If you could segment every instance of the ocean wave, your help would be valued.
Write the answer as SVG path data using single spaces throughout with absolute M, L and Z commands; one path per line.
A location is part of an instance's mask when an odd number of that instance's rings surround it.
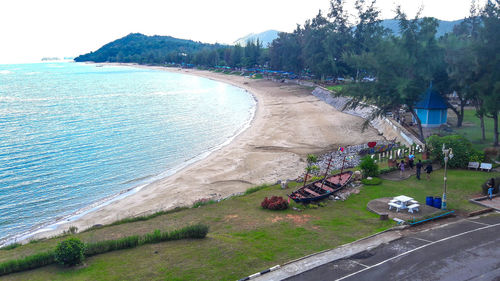
M 11 74 L 14 73 L 8 70 L 0 70 L 0 74 L 7 75 L 7 74 Z

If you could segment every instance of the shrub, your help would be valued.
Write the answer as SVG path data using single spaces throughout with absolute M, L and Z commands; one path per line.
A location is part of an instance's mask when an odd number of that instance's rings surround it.
M 205 205 L 209 205 L 212 204 L 217 203 L 217 201 L 210 199 L 206 198 L 202 198 L 194 202 L 192 209 L 193 208 L 197 208 Z
M 444 166 L 444 156 L 442 150 L 443 143 L 446 148 L 452 148 L 453 152 L 453 157 L 448 162 L 448 167 L 453 168 L 463 168 L 467 167 L 468 163 L 473 155 L 476 155 L 473 157 L 480 157 L 481 153 L 473 149 L 471 142 L 464 137 L 460 135 L 452 135 L 441 137 L 434 135 L 427 139 L 428 146 L 430 150 L 431 156 L 432 159 L 439 162 Z M 484 157 L 484 153 L 482 153 L 482 157 Z
M 139 244 L 140 237 L 136 235 L 130 236 L 118 239 L 113 240 L 109 240 L 92 243 L 87 244 L 86 247 L 85 255 L 88 256 L 104 253 L 117 250 L 131 248 L 138 246 Z
M 379 174 L 383 174 L 398 170 L 398 167 L 387 167 L 389 168 L 384 168 L 379 170 Z
M 68 230 L 63 231 L 63 234 L 61 235 L 76 234 L 78 231 L 78 227 L 74 226 L 70 226 L 68 229 Z
M 56 248 L 55 253 L 55 260 L 60 263 L 67 266 L 73 266 L 81 263 L 84 259 L 85 248 L 85 244 L 79 239 L 75 237 L 71 237 L 59 243 Z
M 21 244 L 16 242 L 0 248 L 0 250 L 9 250 L 14 249 L 20 246 L 21 246 Z
M 288 202 L 283 199 L 282 197 L 272 196 L 269 200 L 267 196 L 261 203 L 261 206 L 266 209 L 275 210 L 284 210 L 288 208 Z
M 53 251 L 48 252 L 40 253 L 28 256 L 21 259 L 7 261 L 0 264 L 0 275 L 4 275 L 7 274 L 36 268 L 50 264 L 54 263 L 55 259 L 55 255 Z
M 370 156 L 367 156 L 361 159 L 360 167 L 363 171 L 364 177 L 374 177 L 378 175 L 379 174 L 378 167 L 378 166 Z
M 320 168 L 318 166 L 314 165 L 306 167 L 306 169 L 307 173 L 316 175 L 320 172 Z
M 481 152 L 477 151 L 473 151 L 469 158 L 469 161 L 472 162 L 483 162 L 485 159 L 485 154 Z
M 87 244 L 85 255 L 88 256 L 104 253 L 112 251 L 136 247 L 140 245 L 147 244 L 158 243 L 158 242 L 191 238 L 196 239 L 205 238 L 209 230 L 208 226 L 201 224 L 197 224 L 195 225 L 187 226 L 183 228 L 169 232 L 161 232 L 159 229 L 142 236 L 130 236 L 114 240 L 109 240 L 92 243 Z
M 209 226 L 202 224 L 195 224 L 197 225 L 193 225 L 185 227 L 179 230 L 181 234 L 181 239 L 184 238 L 191 238 L 198 239 L 205 238 L 209 230 Z
M 155 230 L 151 233 L 149 233 L 143 236 L 141 240 L 141 244 L 148 244 L 160 241 L 162 241 L 162 232 L 159 230 Z M 167 234 L 168 236 L 168 233 Z
M 318 157 L 314 154 L 308 154 L 307 157 L 307 162 L 310 166 L 312 163 L 316 163 L 318 161 Z
M 377 177 L 373 177 L 373 178 L 369 180 L 367 179 L 362 179 L 361 182 L 365 185 L 378 185 L 382 183 L 382 180 L 381 179 Z

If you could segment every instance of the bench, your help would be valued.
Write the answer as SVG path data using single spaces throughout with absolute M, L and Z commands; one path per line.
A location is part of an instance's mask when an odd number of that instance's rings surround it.
M 480 164 L 479 162 L 469 162 L 468 165 L 467 169 L 468 167 L 468 169 L 472 169 L 472 168 L 477 170 L 479 168 Z
M 319 183 L 315 183 L 315 186 L 321 189 L 323 189 L 330 192 L 333 192 L 333 189 L 329 187 L 325 184 L 322 184 L 318 182 Z
M 414 200 L 410 200 L 409 203 L 412 204 L 418 204 L 418 201 Z
M 409 206 L 408 207 L 408 212 L 413 213 L 415 212 L 413 211 L 417 211 L 418 212 L 419 210 L 419 206 L 421 205 L 417 204 L 413 204 Z
M 398 213 L 401 208 L 401 205 L 391 202 L 388 203 L 389 207 L 389 211 L 390 209 L 391 211 L 392 207 L 396 208 L 396 209 Z
M 485 170 L 489 172 L 490 172 L 492 168 L 492 164 L 490 163 L 481 163 L 480 168 L 481 170 Z
M 309 193 L 314 196 L 319 196 L 321 195 L 313 191 L 308 188 L 304 188 L 304 192 L 305 191 Z

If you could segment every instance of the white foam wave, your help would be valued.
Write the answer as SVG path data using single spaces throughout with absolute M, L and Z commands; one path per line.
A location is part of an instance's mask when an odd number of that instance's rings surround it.
M 7 75 L 7 74 L 11 74 L 12 72 L 8 70 L 0 70 L 0 74 Z

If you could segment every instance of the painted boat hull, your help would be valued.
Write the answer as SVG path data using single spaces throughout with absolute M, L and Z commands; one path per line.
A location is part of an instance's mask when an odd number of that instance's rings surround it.
M 345 172 L 329 176 L 325 178 L 306 185 L 302 187 L 287 196 L 298 203 L 308 203 L 316 201 L 321 200 L 329 196 L 334 194 L 340 190 L 349 182 L 352 177 L 353 171 L 345 171 Z

